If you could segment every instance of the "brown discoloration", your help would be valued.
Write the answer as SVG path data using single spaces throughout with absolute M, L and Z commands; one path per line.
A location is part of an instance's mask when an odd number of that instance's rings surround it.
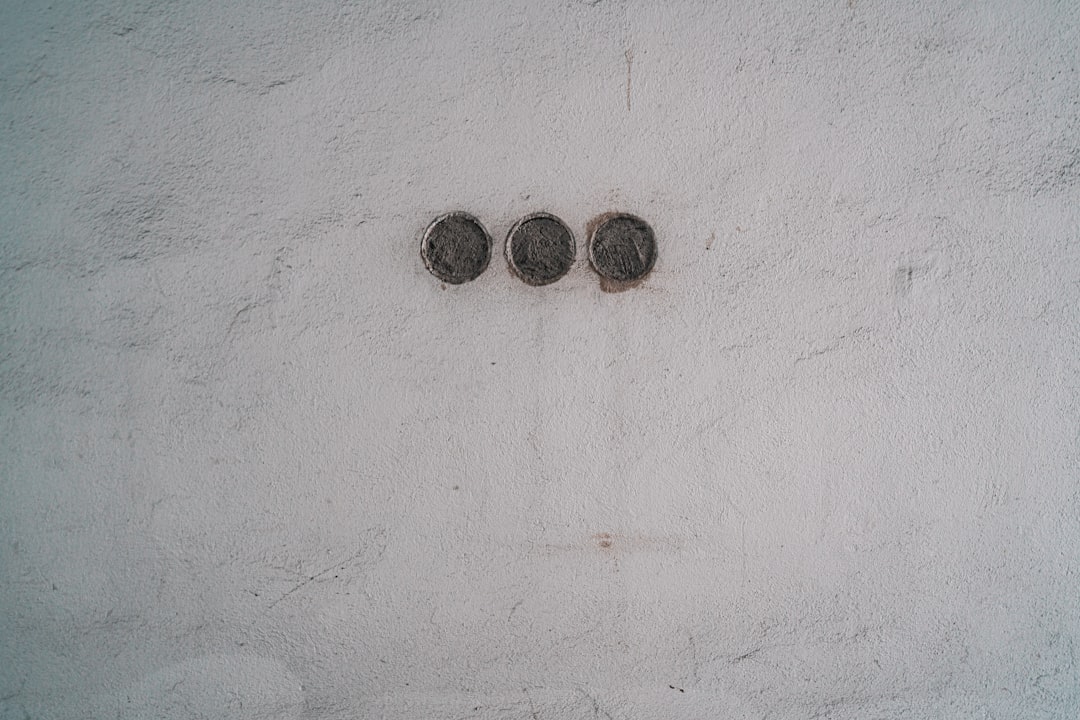
M 603 549 L 610 549 L 614 544 L 614 537 L 609 533 L 597 533 L 593 537 L 599 547 Z
M 652 263 L 650 263 L 647 270 L 641 277 L 630 279 L 618 279 L 607 276 L 597 268 L 593 254 L 593 245 L 597 230 L 607 222 L 620 216 L 635 217 L 618 211 L 609 211 L 593 217 L 586 225 L 586 235 L 588 246 L 588 252 L 590 265 L 599 277 L 601 290 L 608 293 L 619 293 L 641 286 L 652 270 Z
M 602 224 L 608 220 L 619 214 L 617 211 L 609 211 L 594 217 L 586 223 L 586 237 L 591 239 L 596 229 Z

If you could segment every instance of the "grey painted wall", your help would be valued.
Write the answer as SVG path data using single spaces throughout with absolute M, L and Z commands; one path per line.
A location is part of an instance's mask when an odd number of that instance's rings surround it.
M 1073 718 L 1080 714 L 1080 69 L 1080 4 L 1073 2 L 499 2 L 5 2 L 0 19 L 0 718 L 613 718 Z M 586 224 L 611 209 L 638 213 L 656 228 L 661 255 L 649 280 L 629 292 L 605 293 L 583 258 Z M 419 240 L 430 219 L 457 208 L 478 215 L 496 240 L 492 266 L 473 283 L 443 287 L 420 261 Z M 538 210 L 558 214 L 578 237 L 578 262 L 557 284 L 530 288 L 507 271 L 501 242 L 517 219 Z

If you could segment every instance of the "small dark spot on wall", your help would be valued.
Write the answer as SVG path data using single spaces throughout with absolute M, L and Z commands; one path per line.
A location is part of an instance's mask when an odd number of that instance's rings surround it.
M 681 693 L 683 693 L 686 691 L 682 688 L 677 688 L 676 686 L 670 685 L 669 684 L 669 689 L 676 690 Z
M 611 533 L 600 533 L 593 536 L 600 548 L 607 549 L 612 547 L 614 543 L 614 539 Z
M 490 236 L 476 218 L 463 212 L 454 212 L 438 217 L 427 229 L 422 240 L 421 255 L 429 271 L 435 276 L 446 283 L 459 284 L 475 279 L 486 269 L 490 261 L 492 242 Z
M 916 289 L 916 285 L 926 280 L 932 271 L 931 260 L 921 263 L 905 263 L 896 268 L 893 281 L 895 295 L 902 297 L 907 295 Z
M 644 279 L 654 267 L 657 257 L 657 246 L 653 230 L 645 221 L 635 216 L 623 213 L 610 213 L 597 218 L 590 224 L 589 257 L 591 265 L 600 276 L 602 289 L 611 292 L 616 292 L 634 287 Z
M 575 242 L 571 231 L 555 216 L 545 213 L 538 213 L 524 218 L 514 225 L 507 237 L 506 246 L 506 256 L 512 272 L 529 285 L 540 286 L 555 282 L 566 274 L 574 262 L 576 251 Z
M 895 291 L 897 295 L 902 296 L 907 295 L 911 290 L 915 274 L 914 268 L 907 266 L 898 267 L 895 273 L 894 282 Z

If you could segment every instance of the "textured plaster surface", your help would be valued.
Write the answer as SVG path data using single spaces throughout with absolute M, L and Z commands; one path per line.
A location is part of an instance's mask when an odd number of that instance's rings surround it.
M 1076 718 L 1080 702 L 1080 3 L 1040 1 L 580 2 L 11 2 L 0 20 L 0 718 L 492 718 L 528 719 Z M 603 293 L 580 245 L 588 221 L 610 210 L 637 213 L 655 228 L 661 254 L 649 279 L 624 293 Z M 530 288 L 507 271 L 500 243 L 517 218 L 542 210 L 561 216 L 579 239 L 577 264 L 558 284 Z M 417 250 L 431 219 L 458 208 L 479 216 L 496 241 L 491 267 L 475 282 L 445 287 L 427 272 Z

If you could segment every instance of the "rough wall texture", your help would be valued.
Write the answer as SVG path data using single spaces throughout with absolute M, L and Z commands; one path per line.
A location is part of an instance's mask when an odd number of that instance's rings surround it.
M 1080 704 L 1080 5 L 1073 0 L 726 2 L 173 2 L 3 3 L 0 30 L 0 719 L 32 718 L 611 718 L 1077 718 Z M 657 268 L 641 287 L 603 293 L 581 246 L 587 222 L 613 209 L 646 217 L 660 240 Z M 431 218 L 459 208 L 479 216 L 496 240 L 491 267 L 473 283 L 445 287 L 424 270 L 418 241 Z M 516 219 L 537 210 L 558 214 L 579 238 L 578 261 L 563 280 L 530 288 L 507 271 L 501 242 Z

